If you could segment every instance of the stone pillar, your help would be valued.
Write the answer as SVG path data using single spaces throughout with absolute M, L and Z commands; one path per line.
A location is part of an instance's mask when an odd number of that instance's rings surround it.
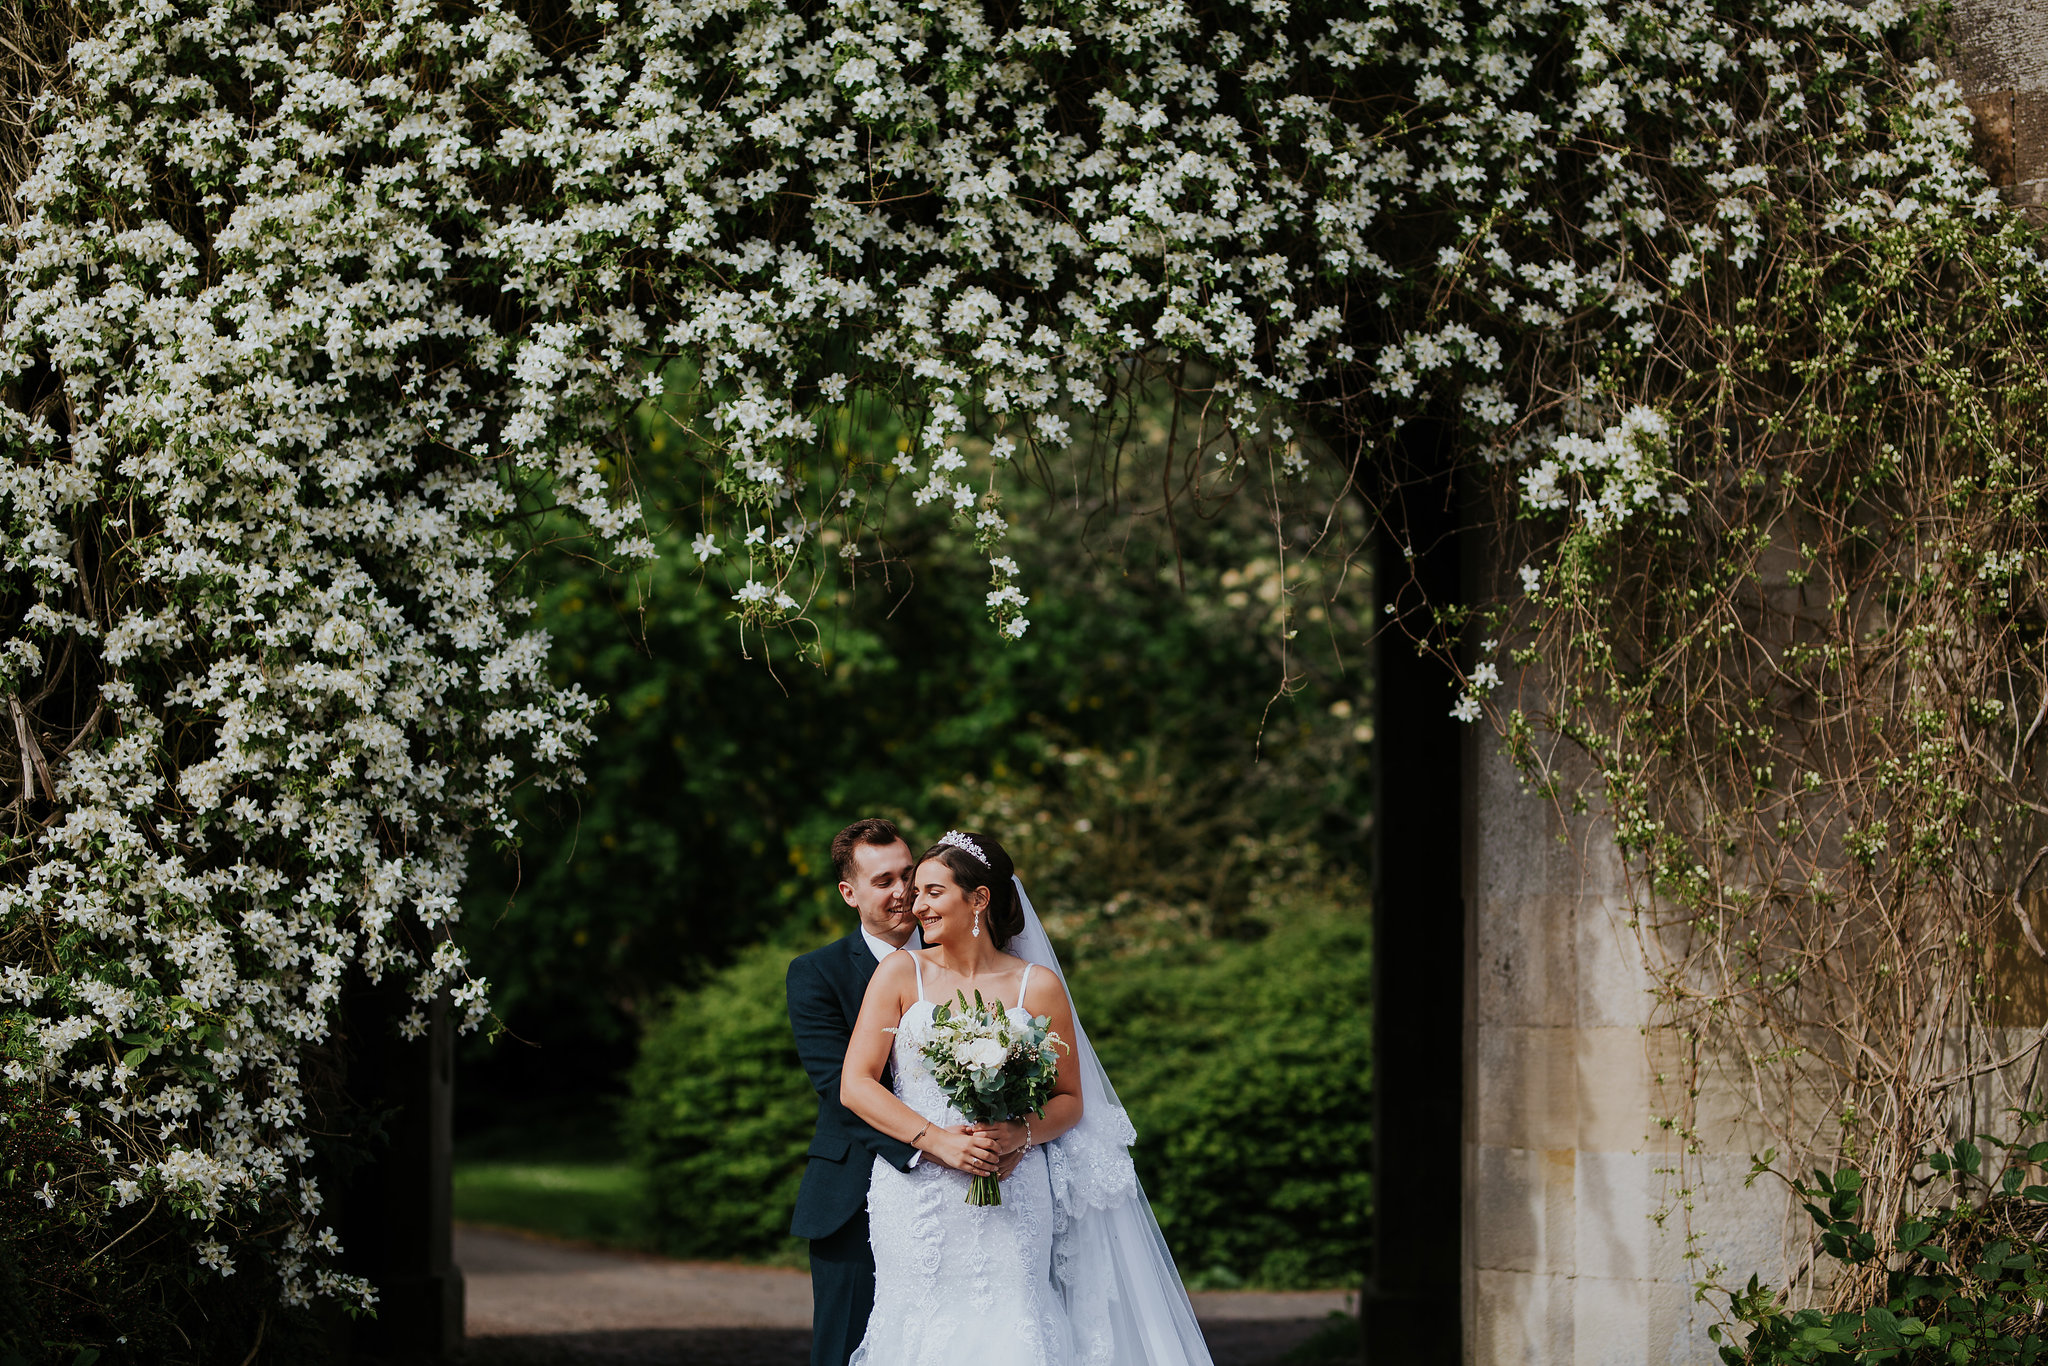
M 1777 1184 L 1744 1188 L 1757 1138 L 1741 1121 L 1742 1100 L 1716 1072 L 1705 1075 L 1700 1124 L 1705 1150 L 1680 1168 L 1677 1142 L 1656 1120 L 1679 1110 L 1677 1058 L 1669 1035 L 1652 1028 L 1651 974 L 1628 916 L 1619 860 L 1598 822 L 1563 822 L 1552 804 L 1526 793 L 1492 730 L 1474 726 L 1467 737 L 1468 957 L 1465 1272 L 1467 1359 L 1476 1366 L 1660 1366 L 1718 1360 L 1706 1333 L 1718 1305 L 1694 1303 L 1693 1287 L 1718 1262 L 1735 1278 L 1778 1273 L 1788 1203 Z M 1700 1257 L 1687 1261 L 1688 1234 Z
M 1464 1285 L 1465 1357 L 1474 1366 L 1710 1365 L 1718 1357 L 1704 1333 L 1720 1305 L 1693 1300 L 1698 1280 L 1785 1282 L 1784 1234 L 1807 1227 L 1779 1186 L 1766 1180 L 1746 1188 L 1750 1155 L 1769 1141 L 1746 1120 L 1751 1108 L 1739 1082 L 1709 1059 L 1695 1113 L 1701 1150 L 1680 1163 L 1679 1143 L 1657 1119 L 1682 1112 L 1676 1038 L 1653 1026 L 1652 978 L 1628 913 L 1621 863 L 1598 821 L 1565 821 L 1551 805 L 1525 793 L 1491 730 L 1474 726 L 1465 735 Z M 1978 117 L 1978 156 L 2010 204 L 2048 215 L 2048 5 L 2039 0 L 1955 0 L 1951 21 L 1957 55 L 1952 71 Z M 1512 567 L 1474 561 L 1470 586 L 1482 595 Z
M 2008 202 L 2039 212 L 2048 209 L 2048 7 L 2035 0 L 1954 0 L 1950 21 L 1957 52 L 1951 71 L 1977 117 L 1976 141 L 1979 160 Z

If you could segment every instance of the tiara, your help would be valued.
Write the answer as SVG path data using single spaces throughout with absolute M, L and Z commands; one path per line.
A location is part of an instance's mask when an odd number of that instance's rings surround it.
M 990 866 L 987 857 L 979 845 L 970 837 L 956 830 L 949 830 L 936 842 L 939 847 L 949 846 L 958 847 L 969 853 L 986 867 Z

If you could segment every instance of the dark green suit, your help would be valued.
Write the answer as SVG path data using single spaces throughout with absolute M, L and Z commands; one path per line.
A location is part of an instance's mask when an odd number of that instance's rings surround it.
M 868 1237 L 866 1202 L 873 1156 L 907 1171 L 915 1149 L 871 1128 L 840 1103 L 840 1082 L 844 1057 L 866 988 L 878 965 L 859 930 L 793 961 L 788 970 L 785 995 L 799 1058 L 819 1096 L 818 1114 L 791 1227 L 792 1235 L 810 1240 L 814 1308 L 812 1366 L 844 1366 L 863 1336 L 873 1304 L 875 1267 Z

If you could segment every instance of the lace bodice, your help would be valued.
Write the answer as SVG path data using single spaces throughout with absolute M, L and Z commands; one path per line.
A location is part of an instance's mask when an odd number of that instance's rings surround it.
M 908 1007 L 896 1028 L 892 1056 L 893 1087 L 898 1098 L 924 1118 L 942 1127 L 965 1123 L 964 1117 L 954 1109 L 924 1063 L 921 1052 L 930 1035 L 935 1007 L 931 1002 L 920 999 Z
M 1107 1208 L 1133 1197 L 1139 1188 L 1129 1149 L 1136 1139 L 1135 1128 L 1119 1105 L 1090 1125 L 1088 1134 L 1076 1132 L 1046 1145 L 1055 1200 L 1065 1209 Z M 925 1065 L 920 1052 L 930 1033 L 936 1003 L 925 998 L 920 959 L 912 953 L 920 996 L 905 1011 L 894 1036 L 892 1068 L 895 1094 L 922 1117 L 944 1127 L 967 1123 L 966 1117 L 951 1105 Z M 1027 964 L 1018 992 L 1019 1002 L 1025 999 L 1034 965 Z M 1021 1024 L 1033 1018 L 1021 1005 L 1008 1008 L 1010 1016 Z

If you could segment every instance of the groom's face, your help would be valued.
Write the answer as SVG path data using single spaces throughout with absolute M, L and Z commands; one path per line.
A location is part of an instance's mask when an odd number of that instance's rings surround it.
M 898 945 L 907 938 L 914 923 L 910 913 L 913 867 L 911 851 L 905 842 L 898 841 L 888 845 L 861 845 L 854 848 L 849 878 L 838 886 L 845 901 L 857 910 L 863 926 L 871 933 Z

